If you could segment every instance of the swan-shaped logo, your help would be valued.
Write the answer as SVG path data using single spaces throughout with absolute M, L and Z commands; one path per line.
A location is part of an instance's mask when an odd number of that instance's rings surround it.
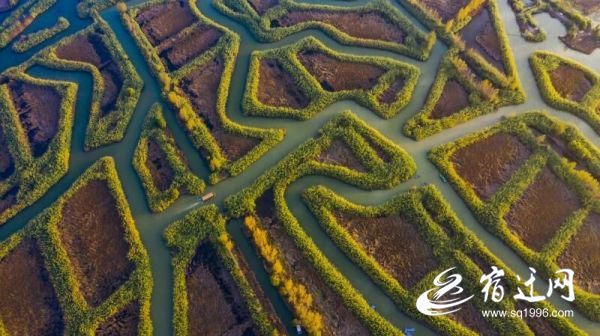
M 419 296 L 416 302 L 416 306 L 419 311 L 425 315 L 434 316 L 449 314 L 457 311 L 461 309 L 459 306 L 471 299 L 474 295 L 464 298 L 458 297 L 442 300 L 443 297 L 457 296 L 463 292 L 463 288 L 459 286 L 462 280 L 462 276 L 459 274 L 451 274 L 447 276 L 445 275 L 456 268 L 452 267 L 444 271 L 436 276 L 433 282 L 436 287 L 426 291 Z M 432 297 L 430 300 L 430 293 Z

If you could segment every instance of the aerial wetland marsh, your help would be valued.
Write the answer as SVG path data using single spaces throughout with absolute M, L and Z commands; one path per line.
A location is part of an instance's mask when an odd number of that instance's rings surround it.
M 280 335 L 301 333 L 314 335 L 600 335 L 600 17 L 598 0 L 163 0 L 118 2 L 114 0 L 0 0 L 0 335 Z M 461 276 L 465 296 L 474 295 L 452 314 L 424 314 L 417 304 L 448 269 Z M 482 291 L 482 279 L 496 268 L 503 269 L 504 300 L 490 300 Z M 567 316 L 490 317 L 483 311 L 573 312 Z M 533 268 L 536 272 L 535 294 L 545 295 L 543 300 L 515 300 L 512 296 L 525 287 Z M 573 291 L 547 282 L 565 268 L 574 271 Z

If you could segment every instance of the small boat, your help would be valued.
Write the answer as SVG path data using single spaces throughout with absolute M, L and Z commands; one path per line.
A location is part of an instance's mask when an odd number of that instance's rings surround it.
M 441 180 L 443 183 L 447 183 L 447 180 L 444 175 L 440 174 L 439 175 L 439 176 Z
M 215 197 L 215 193 L 214 192 L 210 192 L 206 194 L 201 197 L 201 198 L 203 202 L 207 202 L 214 198 Z

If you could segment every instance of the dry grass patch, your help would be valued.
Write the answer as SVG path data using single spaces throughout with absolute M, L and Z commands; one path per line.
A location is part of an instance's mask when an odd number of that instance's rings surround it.
M 360 160 L 356 156 L 351 148 L 342 140 L 336 137 L 331 143 L 327 149 L 321 152 L 317 160 L 319 162 L 335 165 L 341 166 L 357 171 L 362 172 L 366 172 L 367 170 Z
M 397 214 L 387 216 L 368 218 L 340 213 L 336 214 L 337 222 L 348 231 L 354 240 L 358 242 L 366 253 L 373 258 L 392 276 L 405 288 L 411 288 L 430 272 L 436 268 L 438 264 L 428 243 L 422 239 L 414 224 Z
M 468 93 L 466 89 L 456 80 L 450 79 L 444 84 L 444 88 L 442 89 L 442 93 L 437 102 L 430 115 L 432 119 L 441 119 L 452 115 L 460 111 L 469 106 Z
M 511 176 L 527 159 L 532 153 L 516 136 L 505 133 L 498 133 L 459 149 L 452 155 L 451 160 L 458 174 L 474 189 L 478 196 L 485 200 L 489 199 Z
M 311 75 L 315 77 L 325 91 L 334 92 L 348 90 L 368 90 L 374 87 L 378 80 L 387 70 L 371 64 L 342 61 L 318 51 L 310 50 L 306 50 L 300 52 L 297 56 L 302 65 L 306 68 Z
M 38 157 L 44 154 L 48 149 L 50 143 L 54 138 L 58 131 L 58 125 L 60 117 L 61 98 L 60 94 L 50 87 L 37 85 L 15 80 L 9 80 L 7 84 L 12 102 L 28 140 L 33 156 Z
M 137 336 L 138 332 L 140 316 L 140 305 L 136 302 L 132 302 L 123 309 L 100 324 L 95 331 L 95 336 Z
M 600 237 L 600 215 L 593 213 L 587 217 L 583 224 L 569 243 L 566 249 L 558 259 L 557 262 L 561 267 L 571 269 L 576 273 L 575 281 L 576 285 L 588 292 L 596 294 L 600 294 L 600 251 L 599 247 Z
M 260 62 L 258 93 L 257 91 L 259 101 L 270 106 L 285 107 L 289 107 L 297 109 L 301 109 L 307 107 L 310 102 L 305 93 L 299 88 L 291 74 L 283 68 L 283 66 L 275 59 L 262 59 Z
M 565 64 L 560 64 L 557 68 L 549 72 L 550 77 L 552 84 L 561 97 L 578 102 L 582 101 L 584 96 L 589 92 L 593 85 L 593 83 L 582 70 L 575 68 Z
M 514 232 L 521 240 L 527 246 L 537 251 L 541 250 L 545 244 L 549 242 L 563 223 L 564 223 L 568 216 L 581 207 L 581 203 L 576 193 L 571 190 L 568 185 L 556 176 L 547 166 L 538 175 L 534 181 L 525 191 L 521 198 L 512 205 L 509 212 L 504 217 L 510 230 Z
M 385 17 L 381 13 L 374 11 L 366 12 L 314 10 L 294 10 L 271 22 L 271 27 L 290 27 L 305 22 L 321 22 L 332 26 L 350 36 L 357 38 L 372 40 L 391 42 L 402 44 L 407 34 L 399 27 Z
M 214 247 L 209 242 L 203 242 L 199 246 L 187 269 L 186 280 L 188 300 L 189 335 L 200 335 L 215 336 L 222 335 L 241 336 L 258 334 L 246 305 L 232 277 L 222 263 Z
M 97 180 L 92 180 L 77 190 L 66 202 L 62 211 L 62 219 L 57 225 L 62 243 L 72 265 L 73 271 L 83 295 L 89 304 L 95 307 L 104 301 L 128 280 L 135 266 L 128 258 L 130 246 L 125 237 L 125 232 L 120 214 L 115 200 L 105 181 Z
M 101 110 L 101 116 L 105 116 L 113 111 L 120 93 L 124 80 L 118 65 L 113 59 L 110 51 L 102 39 L 102 35 L 97 32 L 92 32 L 87 34 L 77 36 L 70 42 L 57 48 L 55 52 L 58 58 L 71 61 L 87 63 L 91 64 L 98 69 L 103 79 L 103 90 L 100 104 Z
M 174 172 L 167 159 L 166 153 L 161 149 L 157 142 L 151 139 L 148 142 L 146 165 L 152 176 L 156 188 L 162 192 L 168 189 L 171 185 L 174 179 Z
M 224 61 L 220 58 L 216 58 L 195 70 L 181 80 L 181 87 L 191 101 L 194 110 L 203 121 L 212 134 L 227 158 L 231 161 L 235 161 L 243 156 L 259 144 L 259 140 L 241 135 L 234 134 L 225 129 L 222 122 L 217 113 L 217 105 L 219 90 L 224 69 Z
M 175 35 L 196 21 L 196 19 L 186 1 L 170 1 L 161 3 L 143 9 L 136 15 L 135 20 L 139 24 L 141 29 L 147 37 L 152 45 L 156 47 L 157 45 Z
M 21 242 L 0 261 L 0 320 L 9 335 L 62 335 L 64 330 L 63 314 L 54 289 L 49 279 L 49 274 L 44 264 L 43 256 L 35 239 L 28 238 Z

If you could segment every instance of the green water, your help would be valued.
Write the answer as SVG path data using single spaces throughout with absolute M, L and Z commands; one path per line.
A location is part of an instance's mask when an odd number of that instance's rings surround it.
M 503 108 L 495 113 L 481 117 L 419 142 L 404 137 L 401 133 L 402 125 L 420 109 L 435 75 L 439 63 L 447 48 L 438 42 L 428 62 L 419 62 L 388 52 L 340 45 L 319 31 L 307 31 L 296 34 L 276 43 L 259 44 L 241 24 L 222 15 L 213 8 L 208 0 L 197 3 L 202 13 L 240 35 L 242 43 L 234 74 L 228 106 L 228 115 L 235 121 L 243 124 L 264 127 L 284 128 L 288 131 L 284 140 L 241 175 L 207 189 L 216 193 L 215 203 L 221 206 L 224 198 L 248 185 L 268 168 L 309 138 L 336 113 L 349 109 L 407 151 L 417 163 L 418 171 L 415 178 L 391 190 L 366 192 L 333 179 L 315 176 L 305 177 L 292 184 L 286 195 L 289 207 L 321 250 L 381 314 L 400 328 L 417 327 L 417 335 L 432 335 L 430 330 L 404 315 L 380 289 L 331 242 L 300 199 L 300 193 L 310 185 L 323 184 L 353 201 L 371 204 L 380 203 L 409 188 L 424 183 L 434 183 L 441 191 L 463 223 L 483 241 L 489 249 L 520 275 L 528 275 L 527 265 L 499 240 L 483 229 L 451 187 L 439 180 L 439 171 L 425 158 L 429 149 L 498 122 L 501 117 L 534 109 L 544 109 L 556 116 L 577 126 L 596 145 L 600 144 L 598 136 L 585 122 L 569 114 L 550 109 L 542 102 L 527 62 L 530 53 L 539 49 L 555 51 L 600 71 L 600 51 L 588 56 L 565 48 L 556 37 L 564 33 L 564 28 L 545 14 L 537 17 L 548 34 L 547 41 L 536 44 L 527 43 L 520 37 L 513 14 L 505 1 L 499 0 L 502 15 L 528 99 L 524 105 Z M 243 117 L 240 104 L 251 51 L 290 44 L 307 35 L 316 36 L 331 48 L 348 53 L 387 56 L 417 65 L 421 70 L 421 77 L 412 101 L 397 117 L 389 120 L 382 120 L 366 109 L 350 101 L 339 102 L 329 107 L 310 120 L 301 122 L 277 119 Z M 152 318 L 156 335 L 170 335 L 172 331 L 172 276 L 169 252 L 162 239 L 162 232 L 171 222 L 182 217 L 191 209 L 201 205 L 196 197 L 185 196 L 163 213 L 153 214 L 149 211 L 140 182 L 131 164 L 132 156 L 140 134 L 143 120 L 150 106 L 155 102 L 162 102 L 158 86 L 131 37 L 123 27 L 116 11 L 112 8 L 102 14 L 114 31 L 145 83 L 140 100 L 124 140 L 120 143 L 89 152 L 83 152 L 83 142 L 91 96 L 91 77 L 87 73 L 54 71 L 43 67 L 34 67 L 29 71 L 34 76 L 78 82 L 79 88 L 69 173 L 38 201 L 0 228 L 0 241 L 21 228 L 40 211 L 51 204 L 98 158 L 109 155 L 115 158 L 119 175 L 144 244 L 149 252 L 154 281 L 152 301 Z M 26 32 L 53 24 L 58 16 L 66 16 L 71 22 L 70 29 L 26 54 L 13 54 L 9 47 L 0 51 L 0 70 L 19 64 L 44 47 L 83 28 L 92 21 L 77 18 L 74 0 L 62 0 L 48 12 L 41 16 Z M 229 224 L 229 231 L 254 270 L 261 284 L 286 324 L 291 327 L 291 315 L 269 281 L 254 251 L 242 233 L 239 220 Z M 178 125 L 173 115 L 165 104 L 167 121 L 178 143 L 188 158 L 195 173 L 203 177 L 209 175 L 206 166 Z M 591 334 L 600 334 L 600 326 L 577 314 L 572 321 Z M 349 2 L 309 0 L 305 2 L 353 6 L 368 2 L 364 0 Z M 551 301 L 560 309 L 572 309 L 559 299 Z

